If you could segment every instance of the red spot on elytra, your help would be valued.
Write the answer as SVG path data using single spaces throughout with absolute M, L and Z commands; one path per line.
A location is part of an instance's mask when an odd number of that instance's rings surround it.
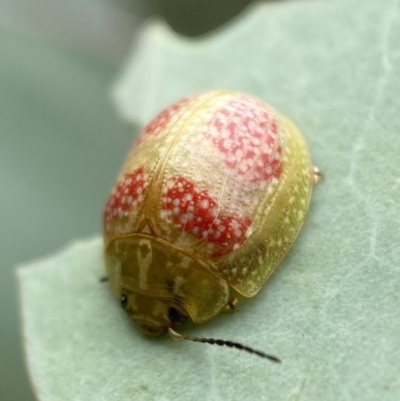
M 148 178 L 144 171 L 144 167 L 139 167 L 131 173 L 125 174 L 116 185 L 107 202 L 104 214 L 104 220 L 107 221 L 119 217 L 126 216 L 128 211 L 132 208 L 136 208 L 139 203 L 143 200 L 143 194 L 148 184 L 147 179 Z
M 211 255 L 215 257 L 224 255 L 232 251 L 236 245 L 241 245 L 245 240 L 245 233 L 252 223 L 251 218 L 228 215 L 220 215 L 218 203 L 213 198 L 206 190 L 201 190 L 196 189 L 194 183 L 181 176 L 167 179 L 167 190 L 164 196 L 162 206 L 174 223 L 186 231 L 198 238 L 207 240 L 207 242 L 218 245 L 218 250 Z
M 144 128 L 140 133 L 134 144 L 135 147 L 140 144 L 145 139 L 150 135 L 157 134 L 155 133 L 161 132 L 162 128 L 166 127 L 174 115 L 180 111 L 184 105 L 186 105 L 190 99 L 188 96 L 175 103 L 163 110 L 147 124 Z
M 216 111 L 215 115 L 207 127 L 206 135 L 211 137 L 213 142 L 223 156 L 226 164 L 240 175 L 248 174 L 250 180 L 254 182 L 267 181 L 274 177 L 279 178 L 282 172 L 282 145 L 279 137 L 277 116 L 273 110 L 269 110 L 259 101 L 247 96 L 238 96 Z

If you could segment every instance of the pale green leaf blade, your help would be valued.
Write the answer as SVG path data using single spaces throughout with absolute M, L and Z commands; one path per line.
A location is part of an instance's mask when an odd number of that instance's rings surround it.
M 198 41 L 177 38 L 158 23 L 149 26 L 115 90 L 118 107 L 124 117 L 142 125 L 161 108 L 183 95 L 211 88 L 232 88 L 258 95 L 288 116 L 300 127 L 308 141 L 314 161 L 326 174 L 326 180 L 316 188 L 305 227 L 289 254 L 256 298 L 244 303 L 239 314 L 220 316 L 206 325 L 187 330 L 195 335 L 236 340 L 277 355 L 284 361 L 280 366 L 236 351 L 191 343 L 175 342 L 166 338 L 150 339 L 141 335 L 122 312 L 106 285 L 98 283 L 103 271 L 100 240 L 75 246 L 55 258 L 21 271 L 23 310 L 30 371 L 41 400 L 114 400 L 129 399 L 152 400 L 244 400 L 397 400 L 400 393 L 400 264 L 400 161 L 399 117 L 400 101 L 400 1 L 347 1 L 329 2 L 294 2 L 255 8 L 240 21 L 213 36 Z

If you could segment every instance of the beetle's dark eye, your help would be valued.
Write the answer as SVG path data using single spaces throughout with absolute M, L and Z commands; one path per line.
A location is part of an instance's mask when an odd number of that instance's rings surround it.
M 126 294 L 122 294 L 120 298 L 120 303 L 123 309 L 125 309 L 127 306 L 128 302 L 128 298 Z
M 171 307 L 168 312 L 168 315 L 170 320 L 173 324 L 177 324 L 177 325 L 185 323 L 188 317 L 185 315 L 179 310 L 173 307 Z

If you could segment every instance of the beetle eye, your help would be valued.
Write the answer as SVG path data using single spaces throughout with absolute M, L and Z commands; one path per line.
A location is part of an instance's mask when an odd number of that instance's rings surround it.
M 120 303 L 123 309 L 125 309 L 127 306 L 128 302 L 128 298 L 126 294 L 122 294 L 120 298 Z
M 185 315 L 179 310 L 173 307 L 171 307 L 168 312 L 168 315 L 170 320 L 173 324 L 177 324 L 177 325 L 185 323 L 188 318 L 186 315 Z

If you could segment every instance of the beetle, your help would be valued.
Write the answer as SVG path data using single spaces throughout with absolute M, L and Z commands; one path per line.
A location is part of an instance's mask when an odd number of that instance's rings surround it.
M 236 293 L 246 297 L 254 297 L 291 247 L 304 221 L 308 209 L 313 186 L 321 174 L 312 164 L 305 140 L 294 124 L 258 98 L 242 93 L 221 90 L 198 94 L 184 98 L 161 112 L 141 131 L 129 153 L 107 202 L 104 213 L 104 247 L 107 275 L 113 291 L 119 298 L 122 306 L 144 332 L 153 335 L 168 332 L 173 339 L 184 338 L 202 342 L 221 341 L 226 345 L 249 348 L 236 343 L 185 336 L 176 332 L 176 327 L 190 318 L 193 322 L 200 324 L 210 320 L 221 312 L 234 310 L 237 303 Z

